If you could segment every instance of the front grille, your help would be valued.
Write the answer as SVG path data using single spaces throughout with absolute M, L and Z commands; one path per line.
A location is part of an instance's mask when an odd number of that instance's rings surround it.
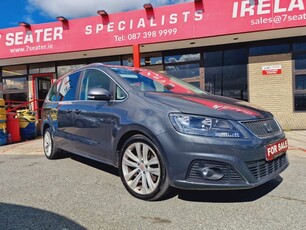
M 244 121 L 240 123 L 243 125 L 258 137 L 261 138 L 265 138 L 281 134 L 282 132 L 282 131 L 277 123 L 274 119 L 268 119 L 264 120 L 248 121 Z
M 245 184 L 245 181 L 236 170 L 234 170 L 232 166 L 228 164 L 222 162 L 210 161 L 196 160 L 191 163 L 190 171 L 187 174 L 187 181 L 194 182 L 202 183 L 205 182 L 212 184 L 241 184 L 241 183 Z M 215 180 L 208 180 L 202 177 L 202 171 L 204 167 L 215 168 L 217 168 L 221 169 L 224 174 L 224 178 L 223 176 L 220 180 L 213 181 Z
M 286 154 L 283 154 L 283 155 L 277 158 L 272 161 L 261 160 L 259 161 L 246 162 L 247 166 L 255 178 L 259 181 L 267 177 L 282 168 L 287 162 Z

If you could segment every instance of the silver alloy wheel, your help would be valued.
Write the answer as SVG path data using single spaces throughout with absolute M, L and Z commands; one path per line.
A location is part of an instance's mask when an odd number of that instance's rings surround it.
M 136 142 L 128 146 L 124 153 L 122 161 L 122 170 L 124 178 L 128 186 L 135 192 L 139 194 L 145 195 L 150 194 L 155 191 L 158 186 L 160 179 L 161 175 L 161 171 L 160 164 L 158 157 L 154 150 L 148 145 L 142 142 Z
M 45 132 L 44 139 L 44 149 L 46 156 L 50 157 L 52 153 L 52 141 L 50 132 L 46 131 L 48 132 Z

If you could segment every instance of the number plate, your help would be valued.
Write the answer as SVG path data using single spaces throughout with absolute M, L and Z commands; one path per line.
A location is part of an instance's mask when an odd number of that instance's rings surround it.
M 282 154 L 286 152 L 287 152 L 288 148 L 288 143 L 287 139 L 283 139 L 283 140 L 277 142 L 269 145 L 265 147 L 266 149 L 266 160 L 269 161 L 270 161 L 276 158 Z

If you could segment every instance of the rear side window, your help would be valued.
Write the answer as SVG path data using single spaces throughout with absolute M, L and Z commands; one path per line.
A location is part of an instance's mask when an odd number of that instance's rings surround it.
M 78 82 L 80 76 L 80 72 L 76 72 L 63 78 L 61 84 L 59 92 L 59 97 L 61 101 L 67 101 L 76 100 L 76 94 L 77 90 Z

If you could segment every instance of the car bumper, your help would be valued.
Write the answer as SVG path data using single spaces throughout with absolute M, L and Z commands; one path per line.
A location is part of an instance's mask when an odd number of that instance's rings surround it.
M 285 138 L 284 134 L 279 135 L 268 139 L 263 140 L 253 137 L 246 139 L 233 139 L 200 137 L 185 135 L 175 132 L 158 135 L 158 140 L 163 148 L 162 148 L 167 164 L 168 174 L 171 186 L 182 189 L 203 190 L 210 190 L 247 189 L 255 187 L 265 183 L 277 176 L 288 167 L 289 163 L 286 152 L 272 161 L 265 161 L 265 146 Z M 212 169 L 221 175 L 220 178 L 214 179 L 205 177 L 203 173 L 206 168 Z

